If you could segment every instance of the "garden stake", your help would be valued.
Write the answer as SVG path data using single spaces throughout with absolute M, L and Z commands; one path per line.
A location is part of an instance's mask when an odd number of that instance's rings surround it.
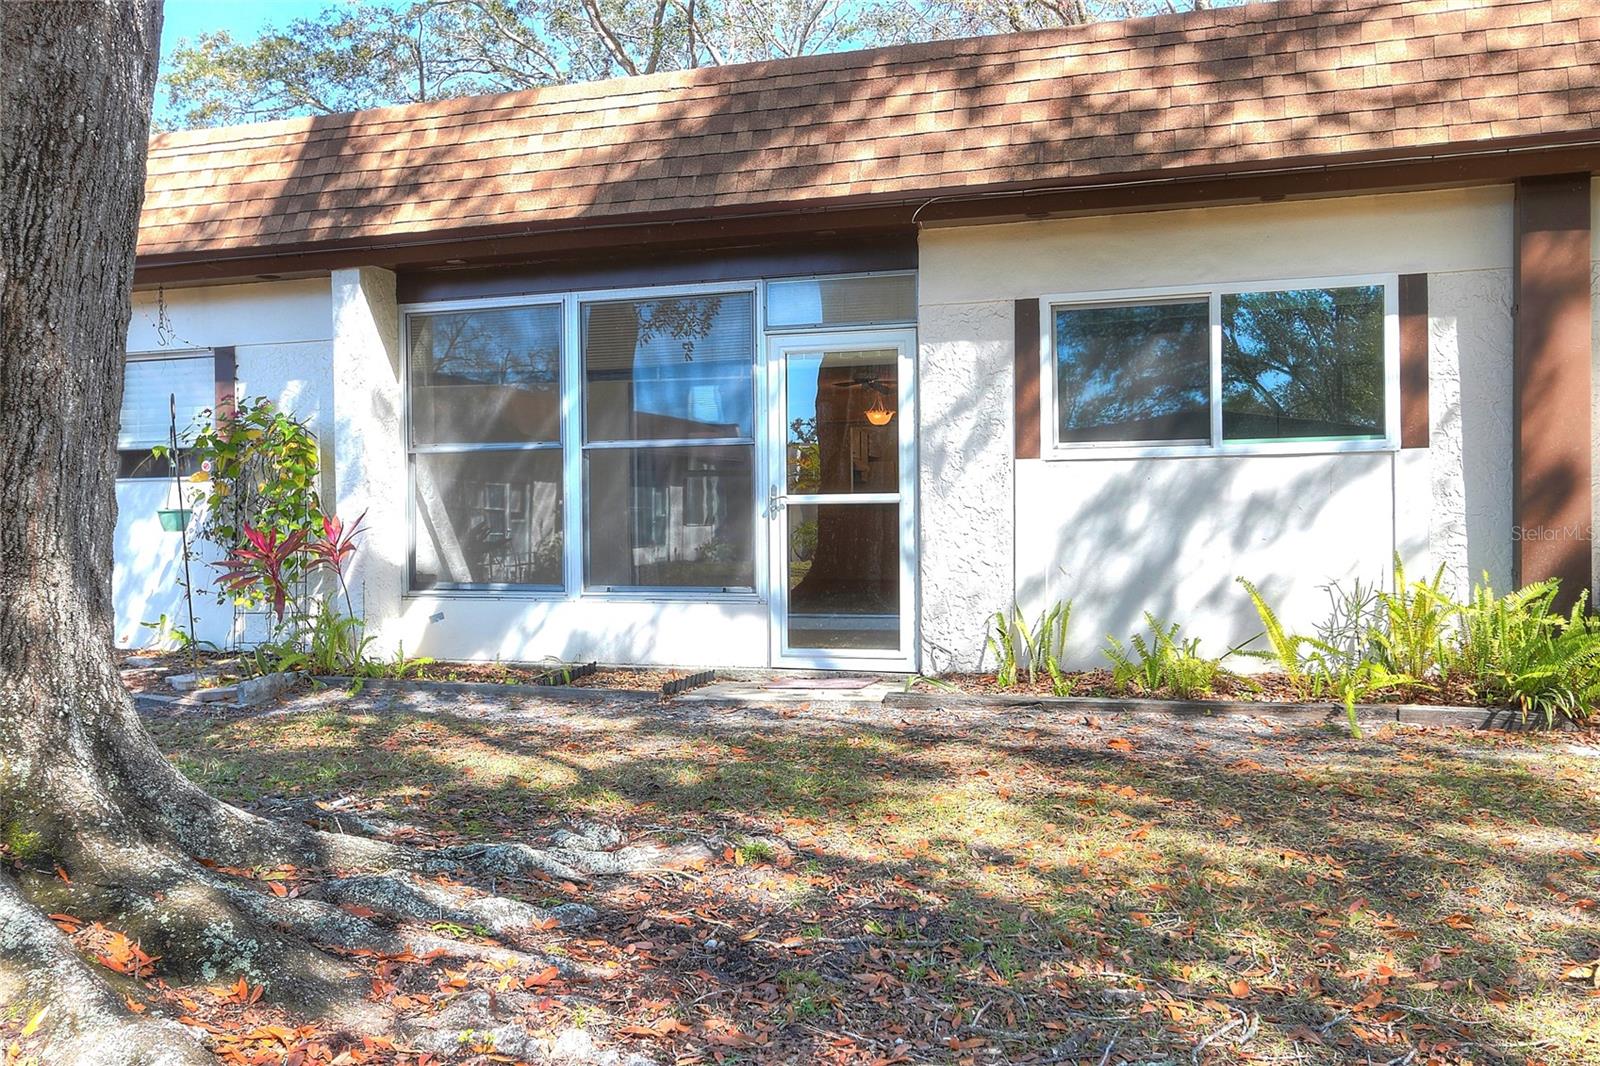
M 193 602 L 190 566 L 190 549 L 187 534 L 187 515 L 180 527 L 182 557 L 184 576 L 183 580 L 189 623 L 187 646 L 192 674 L 198 679 L 197 638 L 196 623 Z M 176 428 L 175 393 L 169 393 L 169 439 L 170 447 L 169 462 L 178 496 L 178 506 L 181 515 L 184 510 L 183 486 Z

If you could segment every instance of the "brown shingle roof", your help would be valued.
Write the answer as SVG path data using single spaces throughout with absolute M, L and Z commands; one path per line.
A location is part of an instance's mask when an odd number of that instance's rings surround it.
M 1245 167 L 1357 153 L 1409 153 L 1508 140 L 1567 141 L 1600 128 L 1600 0 L 1281 0 L 1191 14 L 680 72 L 237 127 L 166 134 L 153 139 L 138 252 L 168 261 L 309 244 L 436 236 L 493 227 L 704 215 L 787 205 L 906 200 L 984 188 L 1091 183 L 1196 168 Z

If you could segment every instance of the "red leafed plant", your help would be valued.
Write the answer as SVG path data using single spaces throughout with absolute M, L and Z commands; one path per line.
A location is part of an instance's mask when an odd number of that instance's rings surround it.
M 289 594 L 284 572 L 285 564 L 305 545 L 306 533 L 299 529 L 281 538 L 276 531 L 264 532 L 244 522 L 243 533 L 248 543 L 233 549 L 226 560 L 214 565 L 223 571 L 218 584 L 234 595 L 246 594 L 259 585 L 264 585 L 278 622 L 283 622 Z
M 358 548 L 357 540 L 365 531 L 362 524 L 365 516 L 365 511 L 348 525 L 335 515 L 322 515 L 322 538 L 307 541 L 305 549 L 312 558 L 312 565 L 331 569 L 338 580 L 346 602 L 347 611 L 353 611 L 344 577 L 344 567 Z

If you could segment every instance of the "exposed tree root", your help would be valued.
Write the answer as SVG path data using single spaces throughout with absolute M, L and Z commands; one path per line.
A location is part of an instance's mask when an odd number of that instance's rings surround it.
M 331 952 L 485 960 L 510 971 L 555 968 L 569 980 L 596 977 L 596 971 L 536 950 L 539 934 L 593 922 L 594 909 L 577 902 L 543 907 L 430 876 L 446 873 L 489 885 L 551 877 L 583 885 L 596 878 L 706 862 L 711 854 L 702 844 L 626 846 L 617 831 L 603 827 L 556 831 L 542 847 L 520 842 L 428 848 L 363 835 L 410 836 L 417 830 L 381 816 L 311 804 L 280 808 L 292 818 L 262 817 L 222 803 L 187 781 L 146 742 L 130 737 L 117 761 L 119 785 L 93 792 L 92 814 L 52 840 L 51 858 L 67 866 L 70 881 L 36 869 L 15 881 L 0 873 L 0 948 L 16 979 L 62 1009 L 44 1022 L 51 1062 L 191 1064 L 212 1061 L 200 1043 L 182 1027 L 150 1015 L 130 1016 L 109 980 L 81 956 L 42 911 L 70 913 L 84 921 L 99 921 L 137 941 L 162 974 L 186 982 L 227 985 L 239 977 L 266 989 L 268 1001 L 316 1018 L 349 1035 L 391 1036 L 444 1055 L 483 1039 L 501 1051 L 539 1061 L 594 1064 L 625 1061 L 574 1036 L 563 1049 L 533 1038 L 494 996 L 459 996 L 446 1018 L 410 1024 L 370 995 L 370 982 L 354 961 Z M 227 871 L 292 864 L 313 881 L 298 898 L 268 894 L 262 885 Z M 424 927 L 444 922 L 509 941 L 507 945 L 472 943 Z
M 568 902 L 547 910 L 501 896 L 471 896 L 461 890 L 424 879 L 406 871 L 397 870 L 375 875 L 360 875 L 331 879 L 318 885 L 313 894 L 337 903 L 354 904 L 393 918 L 483 927 L 491 934 L 501 936 L 587 924 L 595 919 L 593 908 Z
M 20 990 L 30 1011 L 46 1010 L 42 1023 L 50 1025 L 50 1052 L 54 1060 L 90 1066 L 206 1066 L 216 1061 L 181 1024 L 152 1017 L 131 1015 L 99 971 L 82 957 L 58 927 L 24 899 L 12 879 L 0 874 L 0 976 L 6 984 Z

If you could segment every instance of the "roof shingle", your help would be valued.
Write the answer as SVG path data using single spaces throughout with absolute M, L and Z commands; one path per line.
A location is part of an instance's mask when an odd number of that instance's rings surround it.
M 897 202 L 959 190 L 1100 182 L 1126 177 L 1394 149 L 1412 152 L 1502 140 L 1577 137 L 1600 128 L 1600 21 L 1590 0 L 1283 0 L 1191 14 L 687 71 L 252 125 L 166 134 L 153 139 L 139 245 L 141 258 L 201 259 L 237 250 L 443 235 L 493 227 L 682 216 L 844 200 Z

